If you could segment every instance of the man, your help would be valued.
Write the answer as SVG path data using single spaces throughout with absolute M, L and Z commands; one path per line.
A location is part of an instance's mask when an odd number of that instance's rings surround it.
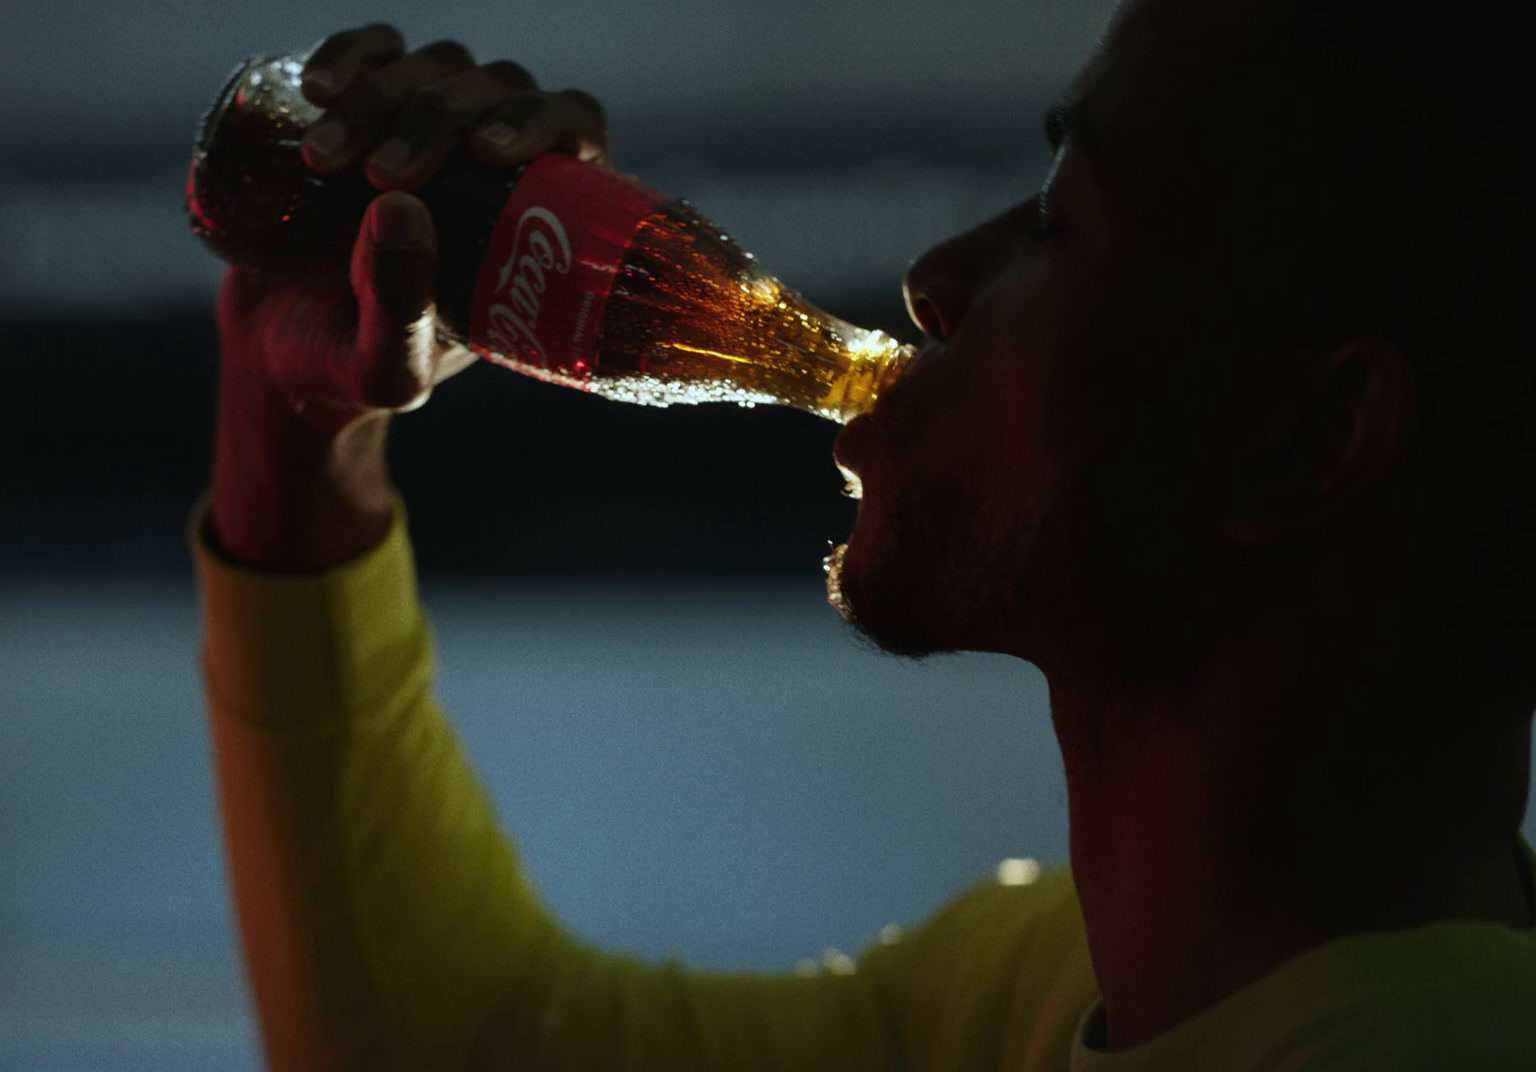
M 1071 867 L 1030 886 L 974 889 L 903 941 L 869 950 L 854 973 L 814 979 L 703 975 L 606 956 L 559 930 L 530 895 L 429 694 L 429 652 L 382 448 L 388 412 L 416 405 L 468 356 L 435 348 L 427 320 L 434 235 L 414 189 L 465 130 L 484 157 L 511 165 L 550 148 L 604 161 L 602 112 L 584 94 L 539 94 L 521 67 L 474 63 L 451 43 L 406 54 L 397 33 L 377 25 L 330 38 L 309 63 L 309 92 L 342 126 L 316 125 L 305 152 L 317 170 L 363 165 L 381 190 L 358 237 L 350 278 L 324 286 L 231 273 L 220 298 L 224 361 L 211 507 L 199 514 L 199 566 L 208 610 L 206 666 L 236 897 L 269 1057 L 275 1067 L 1167 1069 L 1526 1069 L 1536 1064 L 1536 859 L 1521 838 L 1535 697 L 1536 571 L 1522 544 L 1536 500 L 1531 344 L 1532 163 L 1500 87 L 1515 78 L 1447 29 L 1372 0 L 1129 0 L 1051 116 L 1056 163 L 1038 196 L 919 257 L 905 280 L 912 315 L 934 340 L 911 373 L 839 437 L 836 455 L 864 488 L 856 530 L 828 564 L 831 602 L 889 651 L 994 650 L 1032 660 L 1047 676 L 1070 789 Z

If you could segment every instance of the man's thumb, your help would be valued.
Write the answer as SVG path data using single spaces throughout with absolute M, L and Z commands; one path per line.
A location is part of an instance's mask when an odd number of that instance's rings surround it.
M 354 246 L 350 277 L 358 305 L 358 322 L 351 385 L 358 400 L 370 406 L 394 409 L 418 404 L 430 390 L 436 345 L 433 323 L 434 302 L 433 281 L 436 259 L 436 239 L 430 215 L 422 201 L 402 191 L 384 193 L 371 202 Z

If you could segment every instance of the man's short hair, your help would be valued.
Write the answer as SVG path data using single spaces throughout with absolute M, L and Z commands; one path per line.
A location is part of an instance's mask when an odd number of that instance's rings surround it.
M 1197 103 L 1199 114 L 1179 119 L 1191 131 L 1179 151 L 1213 174 L 1203 232 L 1183 243 L 1193 275 L 1210 281 L 1213 314 L 1201 328 L 1219 335 L 1226 353 L 1263 339 L 1277 344 L 1337 345 L 1358 334 L 1379 333 L 1394 339 L 1422 373 L 1425 419 L 1413 449 L 1445 509 L 1434 511 L 1443 539 L 1415 583 L 1435 592 L 1426 604 L 1457 630 L 1479 625 L 1536 636 L 1536 361 L 1536 142 L 1531 133 L 1528 47 L 1508 5 L 1475 0 L 1454 10 L 1393 0 L 1258 0 L 1251 10 L 1263 29 L 1225 55 Z

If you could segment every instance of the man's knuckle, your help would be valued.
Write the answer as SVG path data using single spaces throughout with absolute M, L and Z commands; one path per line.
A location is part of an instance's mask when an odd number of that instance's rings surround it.
M 607 121 L 604 107 L 596 97 L 584 90 L 572 88 L 564 90 L 562 94 L 571 104 L 578 114 L 590 122 L 595 130 L 600 131 L 606 130 Z
M 403 36 L 395 26 L 387 22 L 376 21 L 359 28 L 357 32 L 360 36 L 365 35 L 375 38 L 380 44 L 391 45 L 397 48 L 403 48 L 404 42 Z
M 507 122 L 515 127 L 525 126 L 540 112 L 544 105 L 544 96 L 537 92 L 525 92 L 515 95 L 500 105 L 493 111 L 493 117 Z
M 376 73 L 359 80 L 338 99 L 335 109 L 351 129 L 361 132 L 373 131 L 392 113 L 398 109 L 402 95 L 401 91 L 391 85 Z
M 503 59 L 490 62 L 483 67 L 483 71 L 494 80 L 511 90 L 520 92 L 535 89 L 536 83 L 532 75 L 522 65 L 510 60 Z
M 333 39 L 329 39 L 314 48 L 305 63 L 304 72 L 319 70 L 334 71 L 345 66 L 348 62 L 349 50 L 343 45 L 336 44 Z
M 397 50 L 403 47 L 403 40 L 398 30 L 389 24 L 380 21 L 340 31 L 327 37 L 315 52 L 315 57 L 330 60 L 343 58 L 353 53 L 388 51 L 392 48 Z
M 338 40 L 339 34 L 333 34 L 324 38 L 311 49 L 307 65 L 329 62 L 343 46 Z
M 407 98 L 402 109 L 401 125 L 420 132 L 434 132 L 450 125 L 455 111 L 453 100 L 447 91 L 437 86 L 429 86 L 416 91 Z
M 332 48 L 338 48 L 349 49 L 367 39 L 369 32 L 368 27 L 353 27 L 333 34 L 326 38 L 325 45 Z
M 326 36 L 316 50 L 317 53 L 323 51 L 335 52 L 349 48 L 357 41 L 361 29 L 355 27 L 335 32 Z
M 474 59 L 469 49 L 460 42 L 450 39 L 441 39 L 430 43 L 419 50 L 417 55 L 456 70 L 466 69 L 474 66 Z

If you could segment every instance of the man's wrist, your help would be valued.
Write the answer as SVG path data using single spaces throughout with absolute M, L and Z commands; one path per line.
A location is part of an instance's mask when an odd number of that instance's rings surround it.
M 388 412 L 364 416 L 335 434 L 322 434 L 293 414 L 243 420 L 223 412 L 217 432 L 209 535 L 219 552 L 239 565 L 281 572 L 314 573 L 342 565 L 378 545 L 388 533 L 393 520 L 394 491 L 389 479 L 385 454 Z

